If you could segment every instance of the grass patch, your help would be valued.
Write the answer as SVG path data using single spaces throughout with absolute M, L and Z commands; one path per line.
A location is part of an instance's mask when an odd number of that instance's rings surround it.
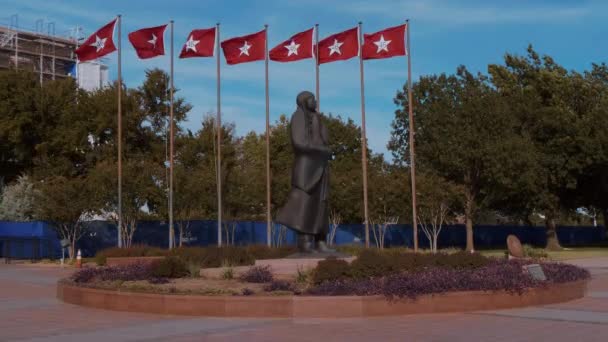
M 589 258 L 600 257 L 608 257 L 608 248 L 604 247 L 586 247 L 584 248 L 565 248 L 560 251 L 546 251 L 548 259 L 558 261 L 562 260 L 575 259 Z M 506 249 L 495 249 L 493 250 L 478 250 L 479 253 L 485 256 L 492 257 L 505 257 Z

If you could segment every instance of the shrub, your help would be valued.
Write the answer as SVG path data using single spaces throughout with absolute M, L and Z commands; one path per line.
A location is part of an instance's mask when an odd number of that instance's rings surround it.
M 286 247 L 272 248 L 262 245 L 253 245 L 240 247 L 234 246 L 225 246 L 219 247 L 215 246 L 205 247 L 183 247 L 175 248 L 169 251 L 158 248 L 143 246 L 136 246 L 129 248 L 112 248 L 99 252 L 96 256 L 96 260 L 99 265 L 105 264 L 106 257 L 123 256 L 172 256 L 180 258 L 188 264 L 195 264 L 199 267 L 208 268 L 212 268 L 226 266 L 238 266 L 253 265 L 256 259 L 270 259 L 281 258 L 296 252 L 295 247 Z
M 177 257 L 170 256 L 165 258 L 155 265 L 152 274 L 154 277 L 165 278 L 179 278 L 187 276 L 189 272 L 188 268 L 185 262 Z
M 232 268 L 227 268 L 225 269 L 224 269 L 221 275 L 221 278 L 227 280 L 233 279 L 234 277 L 234 272 Z
M 470 269 L 474 269 L 486 266 L 492 260 L 478 253 L 471 253 L 463 251 L 460 251 L 452 254 L 443 254 L 443 253 L 431 255 L 428 257 L 431 259 L 430 263 L 432 266 L 443 267 L 451 269 L 461 270 Z
M 358 256 L 362 251 L 366 250 L 365 246 L 361 245 L 351 244 L 347 245 L 342 245 L 336 246 L 336 250 L 341 253 L 353 256 Z
M 542 263 L 541 265 L 544 272 L 548 280 L 554 283 L 562 283 L 580 280 L 589 279 L 591 275 L 588 270 L 572 265 L 567 264 L 555 263 Z
M 310 295 L 329 296 L 358 295 L 358 296 L 371 295 L 377 295 L 381 293 L 383 279 L 377 278 L 372 279 L 357 280 L 349 279 L 345 279 L 326 281 L 314 287 L 307 289 L 306 293 Z
M 349 271 L 350 276 L 357 279 L 362 279 L 382 276 L 393 273 L 398 270 L 396 260 L 387 254 L 383 254 L 375 250 L 368 249 L 361 252 L 357 258 L 350 264 Z
M 200 276 L 200 268 L 199 264 L 191 262 L 188 262 L 187 265 L 189 276 L 192 278 L 199 278 Z
M 127 265 L 93 268 L 84 268 L 77 271 L 70 277 L 75 283 L 88 283 L 96 281 L 124 281 L 145 280 L 152 277 L 152 273 L 158 263 L 153 263 L 147 262 L 145 263 L 136 263 Z
M 95 262 L 98 266 L 102 266 L 106 265 L 107 259 L 107 257 L 103 254 L 99 252 L 94 257 Z
M 98 269 L 86 267 L 81 269 L 77 271 L 71 276 L 71 280 L 72 280 L 77 283 L 87 283 L 93 280 L 96 275 L 100 274 L 100 273 Z
M 221 267 L 225 265 L 236 266 L 253 265 L 256 259 L 242 247 L 226 246 L 220 247 L 214 246 L 205 248 L 199 247 L 182 247 L 171 250 L 170 255 L 178 257 L 187 262 L 195 263 L 204 268 L 212 268 Z
M 271 271 L 269 266 L 253 266 L 240 276 L 240 280 L 251 283 L 265 283 L 273 281 L 273 275 Z
M 107 257 L 136 257 L 159 256 L 166 256 L 169 252 L 165 249 L 143 245 L 134 245 L 128 248 L 122 248 L 114 247 L 102 250 L 98 252 L 95 256 L 95 260 L 98 265 L 105 265 Z
M 311 279 L 311 275 L 313 270 L 309 269 L 306 270 L 298 266 L 296 276 L 295 282 L 299 284 L 306 284 Z
M 523 245 L 523 253 L 524 257 L 526 257 L 534 259 L 544 259 L 548 258 L 548 254 L 545 249 L 540 248 L 536 248 L 530 245 L 525 244 L 527 245 Z
M 248 288 L 243 288 L 241 292 L 243 296 L 249 296 L 254 294 L 254 291 Z
M 290 282 L 285 280 L 273 280 L 272 282 L 264 286 L 264 291 L 268 292 L 279 291 L 293 291 L 295 290 L 295 286 Z
M 427 269 L 434 268 L 443 268 L 457 270 L 462 270 L 475 269 L 486 266 L 491 262 L 490 258 L 485 257 L 480 254 L 472 254 L 464 252 L 459 252 L 451 254 L 437 253 L 439 254 L 425 254 L 396 251 L 388 252 L 372 249 L 368 249 L 360 252 L 358 257 L 349 265 L 345 260 L 330 259 L 320 262 L 313 272 L 313 283 L 318 285 L 325 281 L 335 281 L 349 278 L 358 279 L 366 279 L 382 277 L 403 272 L 414 273 L 421 272 Z
M 453 291 L 497 291 L 501 290 L 520 294 L 529 288 L 543 286 L 546 282 L 537 281 L 523 272 L 523 266 L 530 263 L 521 261 L 491 260 L 487 265 L 477 268 L 463 269 L 459 270 L 445 267 L 434 267 L 423 270 L 417 273 L 401 273 L 390 275 L 386 277 L 360 280 L 354 279 L 346 279 L 326 281 L 308 290 L 307 294 L 318 295 L 384 295 L 387 299 L 404 298 L 415 298 L 421 295 L 443 293 Z M 585 279 L 589 278 L 589 272 L 576 266 L 553 263 L 543 263 L 542 267 L 547 277 L 547 282 L 561 283 Z
M 312 282 L 315 284 L 320 284 L 326 281 L 330 281 L 342 279 L 350 277 L 350 271 L 349 264 L 345 260 L 333 258 L 330 257 L 326 259 L 319 262 L 317 266 L 312 273 Z

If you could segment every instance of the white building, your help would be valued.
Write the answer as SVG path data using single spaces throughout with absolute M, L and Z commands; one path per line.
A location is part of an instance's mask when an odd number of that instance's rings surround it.
M 109 70 L 108 66 L 98 61 L 89 61 L 91 62 L 78 63 L 77 66 L 76 76 L 78 85 L 83 89 L 88 91 L 92 91 L 97 90 L 101 88 L 110 84 L 109 75 Z

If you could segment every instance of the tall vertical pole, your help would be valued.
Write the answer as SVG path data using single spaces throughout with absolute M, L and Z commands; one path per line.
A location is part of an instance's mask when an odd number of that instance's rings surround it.
M 120 13 L 117 17 L 118 32 L 117 41 L 118 62 L 117 75 L 118 80 L 117 81 L 118 104 L 117 119 L 118 123 L 117 146 L 118 151 L 117 154 L 118 176 L 118 225 L 117 229 L 118 239 L 118 247 L 122 247 L 123 245 L 121 230 L 122 232 L 122 103 L 121 99 L 122 93 L 121 60 L 121 17 Z
M 216 57 L 216 67 L 217 73 L 216 77 L 217 99 L 217 124 L 217 163 L 216 167 L 217 183 L 218 217 L 218 246 L 222 246 L 222 198 L 221 157 L 222 128 L 221 113 L 221 103 L 220 80 L 220 23 L 216 23 L 216 44 L 214 53 Z
M 55 75 L 56 70 L 55 61 L 56 63 L 55 57 L 56 49 L 56 45 L 53 41 L 52 48 L 52 75 L 52 80 L 56 80 L 56 73 Z M 55 23 L 53 22 L 47 24 L 47 32 L 49 36 L 55 36 Z M 52 31 L 51 29 L 52 26 Z
M 272 223 L 271 214 L 271 197 L 270 154 L 270 131 L 269 108 L 269 73 L 268 42 L 268 25 L 264 25 L 265 29 L 265 85 L 266 107 L 266 177 L 267 189 L 266 193 L 267 211 L 267 244 L 270 248 L 271 244 L 271 227 Z
M 40 83 L 42 86 L 44 76 L 43 75 L 43 62 L 44 64 L 43 57 L 43 45 L 42 40 L 41 38 L 39 49 L 40 49 L 39 64 L 40 74 L 39 72 Z
M 36 23 L 36 33 L 40 34 L 38 39 L 39 39 L 39 70 L 39 81 L 42 86 L 43 80 L 43 42 L 42 35 L 43 31 L 44 23 L 42 19 L 39 19 Z
M 412 78 L 411 71 L 411 61 L 410 38 L 410 25 L 409 20 L 406 20 L 407 38 L 407 50 L 408 72 L 408 106 L 409 128 L 409 138 L 410 160 L 411 187 L 412 201 L 412 222 L 414 246 L 414 251 L 418 252 L 418 233 L 417 220 L 416 191 L 415 168 L 415 136 L 413 110 Z
M 14 15 L 15 21 L 15 27 L 14 25 L 15 33 L 15 69 L 18 70 L 18 66 L 19 58 L 18 56 L 19 46 L 18 31 L 19 33 L 18 15 L 16 14 Z M 12 18 L 11 16 L 11 20 L 12 22 Z
M 315 39 L 313 47 L 313 49 L 315 56 L 315 71 L 316 81 L 315 85 L 316 89 L 315 90 L 315 94 L 317 106 L 316 110 L 320 113 L 320 93 L 319 70 L 319 61 L 318 50 L 319 34 L 318 30 L 319 28 L 319 24 L 315 24 Z
M 363 57 L 361 51 L 362 43 L 362 22 L 359 22 L 358 32 L 359 36 L 359 48 L 360 70 L 360 79 L 361 101 L 361 112 L 362 118 L 361 123 L 362 157 L 362 167 L 363 189 L 364 208 L 365 232 L 365 241 L 366 249 L 370 247 L 369 221 L 368 202 L 367 170 L 367 145 L 366 132 L 365 109 L 364 80 L 364 70 Z
M 174 248 L 174 237 L 173 214 L 173 195 L 174 165 L 174 22 L 172 19 L 170 22 L 171 33 L 170 46 L 170 141 L 169 146 L 170 144 L 169 187 L 169 249 Z
M 74 52 L 71 52 L 71 56 L 75 59 L 75 65 L 74 69 L 76 76 L 77 84 L 80 84 L 80 74 L 78 71 L 79 60 L 77 55 L 74 54 Z M 78 26 L 77 25 L 74 29 L 75 34 L 74 39 L 76 49 L 78 49 L 79 45 L 79 36 L 80 30 Z

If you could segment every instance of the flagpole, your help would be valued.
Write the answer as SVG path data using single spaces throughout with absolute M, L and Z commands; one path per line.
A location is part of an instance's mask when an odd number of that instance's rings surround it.
M 221 110 L 220 83 L 220 23 L 216 23 L 216 46 L 215 50 L 216 58 L 216 67 L 217 73 L 216 73 L 217 103 L 217 154 L 217 166 L 216 164 L 217 183 L 218 216 L 218 240 L 217 242 L 218 246 L 222 246 L 222 189 L 221 166 L 221 145 L 222 139 L 221 135 L 222 131 Z
M 414 246 L 414 252 L 418 252 L 418 236 L 416 196 L 415 164 L 415 149 L 414 145 L 415 141 L 414 135 L 415 135 L 414 127 L 413 106 L 412 81 L 411 68 L 410 32 L 410 24 L 409 19 L 406 20 L 407 38 L 407 53 L 408 75 L 408 106 L 409 128 L 410 169 L 411 181 L 412 207 L 412 222 Z
M 121 60 L 121 16 L 120 13 L 117 17 L 118 30 L 117 45 L 117 53 L 118 61 L 117 76 L 118 80 L 117 84 L 118 102 L 117 118 L 118 124 L 117 145 L 118 185 L 118 225 L 117 229 L 118 239 L 118 248 L 122 247 L 122 236 L 121 232 L 122 228 L 122 103 L 121 99 L 122 93 Z
M 174 248 L 174 237 L 173 214 L 173 191 L 174 169 L 174 22 L 172 19 L 170 22 L 171 33 L 170 64 L 170 143 L 169 188 L 169 249 Z
M 318 32 L 319 24 L 315 24 L 315 39 L 314 48 L 313 50 L 315 54 L 315 65 L 316 85 L 315 94 L 317 106 L 316 110 L 320 113 L 320 93 L 319 72 L 319 65 L 318 48 L 319 34 Z
M 363 187 L 365 231 L 365 243 L 366 249 L 370 247 L 369 223 L 368 202 L 367 172 L 367 147 L 366 132 L 365 109 L 364 82 L 364 70 L 363 57 L 361 52 L 362 44 L 362 22 L 359 22 L 358 29 L 360 68 L 360 78 L 361 100 L 361 113 L 362 117 L 361 124 L 362 154 L 362 167 Z
M 267 192 L 266 196 L 267 204 L 267 244 L 270 248 L 271 244 L 271 204 L 270 161 L 270 132 L 269 109 L 269 68 L 268 45 L 268 25 L 264 24 L 266 37 L 265 42 L 265 85 L 266 107 L 266 174 Z

